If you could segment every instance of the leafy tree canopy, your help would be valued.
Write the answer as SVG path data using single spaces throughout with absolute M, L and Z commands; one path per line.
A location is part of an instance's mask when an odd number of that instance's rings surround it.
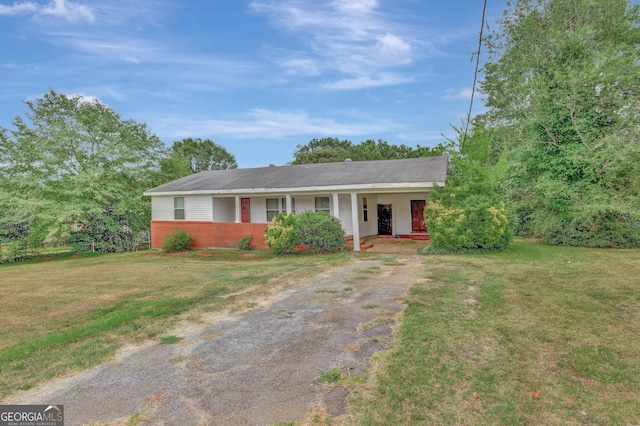
M 474 119 L 473 126 L 468 134 L 456 127 L 457 139 L 450 141 L 456 149 L 451 151 L 448 174 L 445 188 L 436 186 L 429 196 L 429 202 L 425 210 L 425 222 L 433 243 L 422 252 L 434 253 L 445 252 L 463 252 L 479 250 L 504 250 L 511 242 L 512 230 L 505 204 L 495 189 L 499 177 L 503 174 L 504 162 L 493 129 L 487 128 L 481 116 Z
M 157 180 L 159 160 L 164 157 L 164 143 L 142 124 L 121 118 L 114 110 L 94 99 L 81 96 L 69 96 L 51 90 L 41 98 L 26 103 L 28 110 L 24 117 L 15 117 L 13 130 L 0 129 L 0 178 L 3 182 L 0 194 L 0 221 L 6 229 L 7 224 L 16 224 L 13 230 L 23 232 L 26 226 L 30 231 L 47 234 L 47 238 L 67 236 L 72 226 L 94 233 L 95 237 L 126 234 L 128 239 L 138 230 L 147 229 L 150 218 L 150 203 L 141 194 Z M 121 241 L 115 244 L 119 247 L 129 247 Z
M 504 147 L 509 156 L 506 171 L 500 185 L 517 213 L 519 230 L 539 236 L 549 243 L 591 246 L 640 246 L 640 117 L 640 28 L 640 6 L 625 0 L 591 1 L 556 0 L 518 0 L 513 2 L 486 39 L 488 59 L 483 69 L 484 77 L 481 87 L 487 99 L 486 119 L 505 142 Z
M 238 167 L 235 156 L 230 153 L 223 147 L 208 139 L 203 140 L 198 138 L 186 138 L 179 141 L 175 141 L 170 149 L 171 153 L 171 161 L 177 161 L 181 160 L 188 165 L 192 173 L 208 170 L 218 170 L 235 169 Z M 173 167 L 176 167 L 174 162 Z
M 323 163 L 330 162 L 342 162 L 349 158 L 353 161 L 384 160 L 422 157 L 442 155 L 452 146 L 448 144 L 440 144 L 433 148 L 417 146 L 416 148 L 404 145 L 393 145 L 383 140 L 367 140 L 357 145 L 348 140 L 340 140 L 336 138 L 324 138 L 322 139 L 314 139 L 304 145 L 298 145 L 295 151 L 293 164 Z

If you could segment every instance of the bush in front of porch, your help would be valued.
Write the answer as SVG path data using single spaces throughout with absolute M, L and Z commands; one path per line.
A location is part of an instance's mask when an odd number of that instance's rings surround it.
M 304 250 L 334 252 L 346 248 L 346 243 L 342 226 L 338 219 L 325 212 L 306 211 L 298 216 L 294 214 L 289 215 L 282 213 L 275 217 L 265 232 L 265 241 L 268 247 L 276 254 L 283 254 L 292 252 L 299 248 Z
M 295 214 L 288 215 L 282 212 L 281 214 L 274 216 L 270 224 L 265 231 L 265 244 L 277 255 L 288 253 L 294 250 L 298 243 L 298 239 L 296 231 L 296 225 L 298 220 Z

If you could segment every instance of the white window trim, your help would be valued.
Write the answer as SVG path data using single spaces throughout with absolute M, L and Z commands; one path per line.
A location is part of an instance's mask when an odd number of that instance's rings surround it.
M 174 220 L 186 220 L 185 198 L 186 197 L 174 197 L 173 200 L 173 204 Z M 176 206 L 177 202 L 180 198 L 182 201 L 182 207 L 178 207 Z M 178 218 L 177 216 L 178 211 L 182 212 L 181 218 Z
M 328 213 L 331 214 L 331 200 L 330 202 L 331 197 L 325 196 L 327 197 L 323 196 L 322 197 L 316 196 L 315 199 L 315 210 L 316 212 L 323 211 Z M 318 201 L 321 199 L 326 199 L 327 201 L 327 207 L 325 208 L 318 208 Z

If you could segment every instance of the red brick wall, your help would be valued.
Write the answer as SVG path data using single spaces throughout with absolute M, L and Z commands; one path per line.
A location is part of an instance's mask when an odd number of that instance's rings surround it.
M 160 248 L 164 240 L 164 235 L 172 233 L 174 228 L 181 229 L 194 236 L 194 241 L 191 246 L 197 248 L 237 248 L 237 244 L 244 236 L 253 235 L 252 247 L 258 249 L 267 249 L 264 237 L 264 232 L 269 224 L 249 223 L 229 223 L 198 221 L 181 221 L 159 220 L 151 220 L 151 244 L 152 248 Z

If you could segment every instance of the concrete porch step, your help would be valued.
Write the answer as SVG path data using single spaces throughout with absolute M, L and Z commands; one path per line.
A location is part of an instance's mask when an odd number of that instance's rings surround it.
M 352 251 L 354 247 L 353 241 L 354 243 L 353 236 L 354 235 L 345 235 L 345 240 L 348 248 L 349 247 Z M 360 240 L 360 250 L 366 250 L 374 246 L 375 245 L 371 243 L 367 243 L 365 240 Z

